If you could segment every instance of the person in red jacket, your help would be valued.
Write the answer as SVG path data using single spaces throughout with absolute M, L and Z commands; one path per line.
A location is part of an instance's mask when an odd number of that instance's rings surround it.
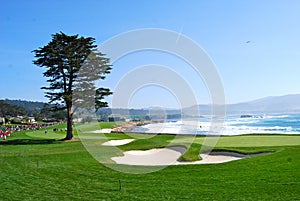
M 9 138 L 11 134 L 11 133 L 8 128 L 7 126 L 6 129 L 6 133 Z

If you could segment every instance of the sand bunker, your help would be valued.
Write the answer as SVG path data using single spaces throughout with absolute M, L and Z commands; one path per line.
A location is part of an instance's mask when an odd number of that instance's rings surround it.
M 267 153 L 257 154 L 245 155 L 232 152 L 224 152 L 226 151 L 218 152 L 212 152 L 209 154 L 200 154 L 202 160 L 191 162 L 181 162 L 177 161 L 180 156 L 184 153 L 186 149 L 182 147 L 168 147 L 170 148 L 154 149 L 143 151 L 137 150 L 133 151 L 129 151 L 123 152 L 124 156 L 110 158 L 118 164 L 134 165 L 147 166 L 155 166 L 162 165 L 160 166 L 171 165 L 176 165 L 199 164 L 214 164 L 223 163 L 250 157 L 266 154 Z
M 101 145 L 105 146 L 117 146 L 127 144 L 135 140 L 133 139 L 125 139 L 121 140 L 111 140 L 106 142 Z
M 208 153 L 210 154 L 204 153 L 200 154 L 202 160 L 198 161 L 185 163 L 186 162 L 178 162 L 181 164 L 215 164 L 228 162 L 252 157 L 262 155 L 264 155 L 268 153 L 250 154 L 238 154 L 240 153 L 221 151 L 223 152 L 214 152 Z
M 112 129 L 99 129 L 101 130 L 90 131 L 89 133 L 111 133 Z
M 123 152 L 124 156 L 118 157 L 112 157 L 111 159 L 117 163 L 118 164 L 136 165 L 147 166 L 159 166 L 168 165 L 176 163 L 178 158 L 180 157 L 185 150 L 185 148 L 181 147 L 177 147 L 171 148 L 173 147 L 170 148 L 154 149 L 143 151 L 138 150 L 136 151 L 129 151 Z

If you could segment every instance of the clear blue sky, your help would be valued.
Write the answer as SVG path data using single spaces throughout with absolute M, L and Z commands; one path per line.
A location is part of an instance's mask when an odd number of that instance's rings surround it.
M 51 34 L 62 31 L 67 34 L 76 34 L 95 37 L 97 45 L 120 33 L 135 29 L 148 28 L 162 28 L 180 32 L 198 43 L 209 55 L 216 65 L 223 82 L 227 103 L 235 103 L 270 96 L 300 93 L 300 1 L 296 0 L 240 0 L 209 0 L 205 1 L 195 0 L 153 0 L 149 1 L 133 0 L 53 0 L 49 1 L 33 0 L 24 1 L 8 0 L 0 0 L 0 38 L 1 98 L 47 101 L 40 87 L 47 85 L 42 75 L 43 69 L 32 64 L 33 57 L 32 50 L 45 45 L 51 40 Z M 116 63 L 112 72 L 103 84 L 113 89 L 120 78 L 123 74 L 139 65 L 157 63 L 176 68 L 182 64 L 176 57 L 169 60 L 167 56 L 154 53 L 149 57 L 142 54 L 131 55 Z M 143 107 L 158 104 L 168 107 L 176 107 L 176 101 L 172 95 L 161 88 L 147 87 L 134 96 L 131 103 L 132 107 Z M 203 94 L 197 94 L 198 102 L 203 103 L 209 102 L 208 93 L 193 72 L 185 71 L 185 77 L 193 88 L 203 87 Z M 153 99 L 153 92 L 157 94 L 157 98 Z M 152 95 L 151 102 L 148 94 Z

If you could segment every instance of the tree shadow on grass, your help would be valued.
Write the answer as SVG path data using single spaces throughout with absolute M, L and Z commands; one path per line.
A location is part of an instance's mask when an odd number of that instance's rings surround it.
M 52 144 L 58 141 L 54 139 L 16 139 L 14 140 L 0 141 L 0 145 L 33 145 L 48 144 Z

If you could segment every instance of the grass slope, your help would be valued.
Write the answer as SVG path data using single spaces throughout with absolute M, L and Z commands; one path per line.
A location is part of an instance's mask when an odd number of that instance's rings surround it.
M 133 175 L 114 171 L 100 164 L 90 156 L 83 146 L 80 141 L 64 142 L 52 140 L 65 134 L 50 133 L 47 138 L 42 132 L 22 132 L 16 133 L 6 142 L 0 142 L 0 161 L 1 167 L 0 176 L 1 186 L 0 190 L 1 196 L 0 200 L 284 200 L 299 200 L 300 196 L 300 145 L 300 136 L 247 136 L 221 137 L 216 148 L 234 150 L 245 152 L 270 151 L 275 151 L 275 153 L 217 165 L 198 165 L 170 166 L 160 171 L 146 174 Z M 163 135 L 152 138 L 137 140 L 126 146 L 121 146 L 125 149 L 140 149 L 166 145 L 173 137 Z M 105 135 L 112 139 L 130 138 L 127 135 Z M 195 138 L 195 147 L 203 142 L 203 138 Z M 183 137 L 176 140 L 178 144 L 183 143 L 187 140 Z M 122 190 L 119 189 L 119 180 L 122 180 Z

